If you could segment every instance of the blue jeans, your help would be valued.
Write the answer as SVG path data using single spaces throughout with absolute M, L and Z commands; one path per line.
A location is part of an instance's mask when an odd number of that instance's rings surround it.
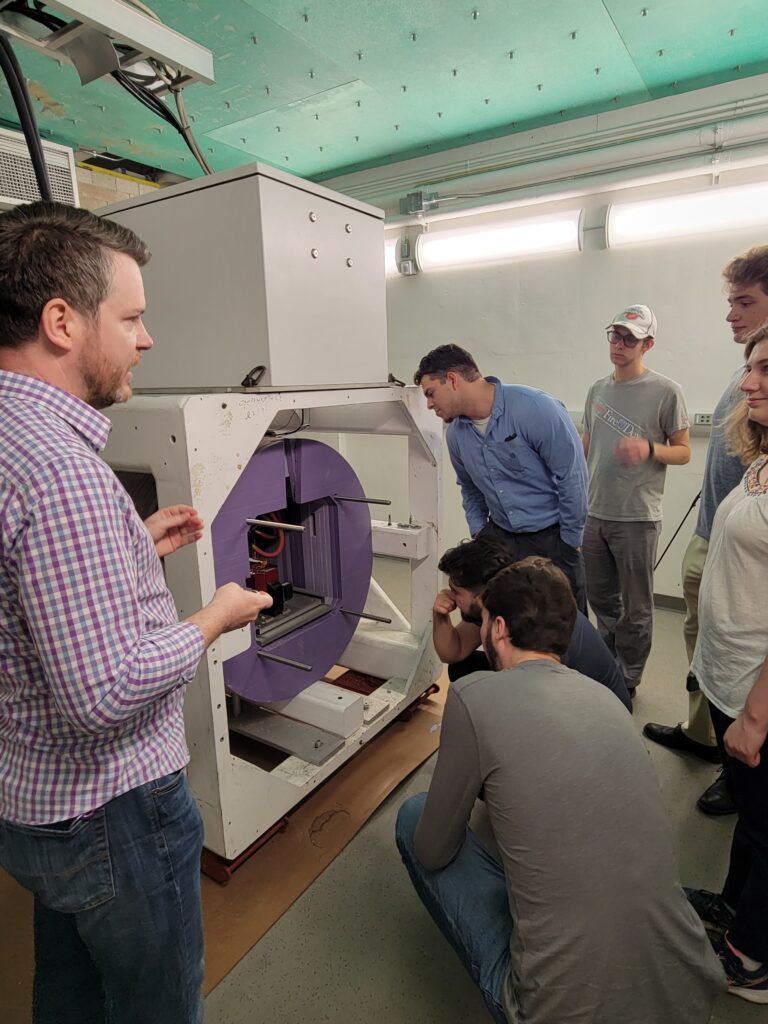
M 396 842 L 417 893 L 434 920 L 456 952 L 475 983 L 479 986 L 492 1017 L 499 1024 L 507 1024 L 508 1020 L 502 1006 L 502 993 L 510 962 L 509 946 L 512 930 L 504 872 L 501 866 L 486 850 L 472 832 L 468 829 L 466 841 L 455 859 L 444 870 L 428 871 L 421 866 L 414 852 L 414 835 L 427 795 L 422 793 L 408 799 L 399 810 L 396 827 Z
M 202 1012 L 203 944 L 200 896 L 200 856 L 202 845 L 202 822 L 182 770 L 139 787 L 112 800 L 90 816 L 44 826 L 23 826 L 0 821 L 0 865 L 34 896 L 35 973 L 33 996 L 34 1024 L 201 1024 Z

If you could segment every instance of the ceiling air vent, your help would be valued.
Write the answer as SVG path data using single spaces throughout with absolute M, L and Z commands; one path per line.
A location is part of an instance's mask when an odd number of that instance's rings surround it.
M 20 204 L 41 199 L 25 138 L 22 133 L 0 129 L 0 209 L 7 209 Z M 55 200 L 79 207 L 74 155 L 70 148 L 43 140 L 42 146 L 50 180 L 52 193 Z

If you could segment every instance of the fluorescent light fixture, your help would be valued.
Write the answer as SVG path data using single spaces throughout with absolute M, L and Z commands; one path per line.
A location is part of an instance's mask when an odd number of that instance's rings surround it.
M 385 239 L 384 250 L 385 272 L 386 276 L 392 276 L 398 273 L 398 269 L 396 259 L 396 249 L 399 241 L 398 237 Z
M 768 224 L 768 182 L 751 185 L 727 187 L 714 186 L 706 191 L 653 200 L 614 204 L 609 207 L 606 223 L 606 239 L 609 247 L 736 230 Z
M 507 260 L 526 255 L 579 251 L 581 247 L 580 218 L 582 210 L 571 210 L 551 214 L 502 222 L 492 225 L 421 234 L 416 241 L 416 258 L 419 268 L 424 271 L 444 267 Z

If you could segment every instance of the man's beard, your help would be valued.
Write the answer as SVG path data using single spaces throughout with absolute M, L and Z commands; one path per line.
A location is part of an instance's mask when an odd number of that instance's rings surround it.
M 94 353 L 90 360 L 81 365 L 81 373 L 85 391 L 84 400 L 95 409 L 104 409 L 115 403 L 126 400 L 122 393 L 128 369 L 116 368 L 107 361 L 101 353 Z
M 490 666 L 493 671 L 501 671 L 501 665 L 497 650 L 494 644 L 490 631 L 483 642 L 483 648 L 488 659 Z
M 473 609 L 466 613 L 461 611 L 461 617 L 464 622 L 480 627 L 482 624 L 482 613 Z

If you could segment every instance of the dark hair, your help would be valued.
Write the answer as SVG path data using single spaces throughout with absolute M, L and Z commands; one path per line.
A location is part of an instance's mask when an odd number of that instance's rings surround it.
M 566 575 L 547 558 L 530 557 L 504 568 L 489 582 L 482 597 L 482 602 L 492 618 L 501 617 L 505 622 L 512 644 L 523 650 L 554 654 L 562 657 L 570 643 L 578 609 Z
M 453 344 L 438 346 L 421 359 L 419 366 L 414 376 L 414 383 L 418 385 L 424 376 L 434 376 L 444 383 L 448 372 L 455 372 L 468 381 L 474 381 L 480 377 L 480 372 L 471 354 L 458 346 Z
M 747 402 L 744 400 L 736 404 L 726 420 L 725 428 L 730 450 L 739 457 L 745 465 L 749 465 L 762 454 L 768 453 L 768 427 L 749 419 Z M 745 345 L 744 358 L 746 363 L 757 344 L 768 339 L 768 324 L 764 324 L 749 334 Z
M 730 286 L 743 286 L 759 284 L 766 295 L 768 295 L 768 245 L 754 246 L 741 255 L 734 258 L 727 264 L 723 271 L 723 277 Z
M 18 207 L 0 216 L 0 347 L 17 348 L 36 337 L 43 308 L 52 298 L 62 298 L 81 314 L 94 318 L 110 290 L 113 273 L 112 253 L 122 253 L 132 258 L 141 267 L 151 258 L 149 248 L 129 229 L 85 210 L 56 202 L 40 201 Z
M 480 590 L 500 571 L 509 565 L 514 559 L 506 545 L 497 538 L 480 536 L 474 540 L 464 541 L 444 553 L 438 564 L 438 569 L 447 574 L 451 583 L 459 587 Z

